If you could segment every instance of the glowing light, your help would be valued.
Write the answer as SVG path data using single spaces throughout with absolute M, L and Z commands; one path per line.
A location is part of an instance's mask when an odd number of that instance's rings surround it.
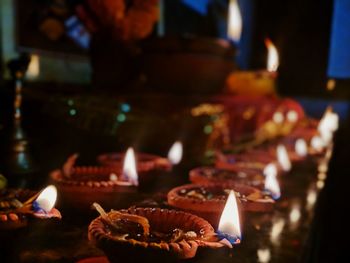
M 218 230 L 224 233 L 239 238 L 237 239 L 241 239 L 241 232 L 240 225 L 239 214 L 236 197 L 234 192 L 232 189 L 230 192 L 223 211 L 219 222 Z
M 295 144 L 295 151 L 297 154 L 297 155 L 301 157 L 305 157 L 308 153 L 308 149 L 306 141 L 303 139 L 298 139 Z
M 338 114 L 334 113 L 331 107 L 328 107 L 319 123 L 318 128 L 319 133 L 325 144 L 329 144 L 332 141 L 333 137 L 333 133 L 338 129 L 339 125 L 339 118 Z
M 306 207 L 307 209 L 311 209 L 314 205 L 316 203 L 317 197 L 317 193 L 314 189 L 310 189 L 307 195 L 306 201 L 307 201 Z
M 280 112 L 275 112 L 273 116 L 273 121 L 276 123 L 281 124 L 284 120 L 284 115 Z
M 30 60 L 26 74 L 26 75 L 28 78 L 33 79 L 37 78 L 40 74 L 40 57 L 38 55 L 32 54 Z
M 174 165 L 179 164 L 182 158 L 183 152 L 183 147 L 181 142 L 180 141 L 176 141 L 172 146 L 169 151 L 168 156 L 169 161 Z
M 270 39 L 266 38 L 265 41 L 266 48 L 268 49 L 267 68 L 267 69 L 269 72 L 273 72 L 277 71 L 279 64 L 279 57 L 278 52 L 275 46 Z
M 277 168 L 275 164 L 271 163 L 270 163 L 266 165 L 263 171 L 263 174 L 266 176 L 275 176 L 276 178 L 277 174 Z
M 295 204 L 292 208 L 290 213 L 289 215 L 289 219 L 291 223 L 292 224 L 296 224 L 300 220 L 301 216 L 300 208 L 299 205 Z
M 287 112 L 287 119 L 288 121 L 293 123 L 297 121 L 298 119 L 298 115 L 296 111 L 292 110 L 291 110 Z
M 320 181 L 317 181 L 316 185 L 318 189 L 322 189 L 323 188 L 325 183 L 324 182 L 323 180 L 318 180 Z
M 123 165 L 123 170 L 122 175 L 123 173 L 123 178 L 129 182 L 133 185 L 138 185 L 138 176 L 136 168 L 136 163 L 134 150 L 132 148 L 128 148 L 128 149 L 126 153 Z
M 110 176 L 110 180 L 113 181 L 117 181 L 118 179 L 117 175 L 113 173 L 111 173 Z
M 277 158 L 278 162 L 284 171 L 290 171 L 292 167 L 291 164 L 288 154 L 288 153 L 284 145 L 278 145 L 277 148 Z
M 279 243 L 279 238 L 284 228 L 285 224 L 285 220 L 282 218 L 280 218 L 274 222 L 273 223 L 270 234 L 270 239 L 272 243 L 277 244 Z
M 317 136 L 313 136 L 310 143 L 312 148 L 317 151 L 320 152 L 322 151 L 325 145 L 324 146 L 324 142 L 321 137 Z
M 322 181 L 326 179 L 327 178 L 327 174 L 325 173 L 319 173 L 318 175 L 318 179 Z
M 228 17 L 228 38 L 238 43 L 240 39 L 242 31 L 242 18 L 237 0 L 230 0 L 229 4 Z
M 257 251 L 258 261 L 261 263 L 268 263 L 270 261 L 271 257 L 271 253 L 269 249 L 267 248 L 265 249 L 258 249 Z
M 37 205 L 47 213 L 50 212 L 55 205 L 57 197 L 57 190 L 55 186 L 51 185 L 47 187 L 39 194 L 39 195 L 36 200 Z
M 278 183 L 276 175 L 277 173 L 276 166 L 274 170 L 271 165 L 271 168 L 267 167 L 266 166 L 264 170 L 265 178 L 265 184 L 264 186 L 265 190 L 266 190 L 271 193 L 271 195 L 275 200 L 280 198 L 281 195 L 279 183 Z
M 120 122 L 124 122 L 126 119 L 126 115 L 122 113 L 121 113 L 117 115 L 117 121 Z

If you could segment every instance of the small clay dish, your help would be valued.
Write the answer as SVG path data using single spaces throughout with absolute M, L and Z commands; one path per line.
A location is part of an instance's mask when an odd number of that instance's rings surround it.
M 192 184 L 180 186 L 173 189 L 169 192 L 167 198 L 169 205 L 177 208 L 197 215 L 206 219 L 215 227 L 218 225 L 224 207 L 230 190 L 234 190 L 237 198 L 240 209 L 245 211 L 260 212 L 267 212 L 272 210 L 275 202 L 270 196 L 255 188 L 250 186 L 239 184 L 231 184 L 212 184 L 200 185 Z
M 205 220 L 199 217 L 185 212 L 179 211 L 155 208 L 130 208 L 127 210 L 111 211 L 106 215 L 117 224 L 117 228 L 112 228 L 110 224 L 101 216 L 93 220 L 88 229 L 88 236 L 90 241 L 103 251 L 111 262 L 174 262 L 180 259 L 194 258 L 199 248 L 220 248 L 224 245 L 218 242 L 213 227 Z M 147 226 L 148 235 L 145 234 L 145 227 L 142 228 L 140 224 L 134 224 L 132 217 L 136 217 L 138 222 L 148 221 Z
M 21 228 L 26 227 L 31 219 L 37 219 L 61 218 L 61 214 L 57 209 L 53 208 L 49 213 L 39 212 L 32 211 L 30 208 L 23 209 L 25 202 L 31 198 L 36 195 L 36 192 L 31 190 L 25 189 L 5 189 L 0 191 L 0 231 L 14 230 Z
M 212 167 L 206 166 L 208 167 L 199 167 L 195 168 L 190 171 L 189 176 L 190 181 L 194 184 L 208 184 L 212 183 L 221 184 L 228 184 L 230 183 L 243 184 L 255 187 L 262 189 L 264 188 L 264 184 L 265 178 L 262 173 L 252 169 L 242 169 L 242 171 L 236 171 L 223 169 Z

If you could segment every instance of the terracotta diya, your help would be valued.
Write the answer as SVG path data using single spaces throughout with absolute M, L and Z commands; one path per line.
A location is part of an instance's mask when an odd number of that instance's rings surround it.
M 222 184 L 235 183 L 248 185 L 259 188 L 259 189 L 263 189 L 264 185 L 265 178 L 262 173 L 252 169 L 242 169 L 242 171 L 236 171 L 206 166 L 208 167 L 199 167 L 191 170 L 189 174 L 189 178 L 192 183 L 197 184 L 208 184 L 213 183 Z
M 13 230 L 27 226 L 29 221 L 35 219 L 61 218 L 61 214 L 54 206 L 56 199 L 56 189 L 54 186 L 50 186 L 38 193 L 30 190 L 14 189 L 5 189 L 0 191 L 0 230 Z
M 91 204 L 96 201 L 97 201 L 109 207 L 115 206 L 120 207 L 130 206 L 130 204 L 140 198 L 137 194 L 138 190 L 138 181 L 135 164 L 131 163 L 131 168 L 126 168 L 126 172 L 125 174 L 120 170 L 117 171 L 114 167 L 92 166 L 77 166 L 75 165 L 78 155 L 76 154 L 69 157 L 62 169 L 51 172 L 50 176 L 59 190 L 63 204 L 81 210 L 90 210 Z
M 121 259 L 128 262 L 158 262 L 157 260 L 161 260 L 166 262 L 192 258 L 195 256 L 199 248 L 220 248 L 225 246 L 219 242 L 212 226 L 206 220 L 194 215 L 180 211 L 155 208 L 131 208 L 124 210 L 105 212 L 96 202 L 94 206 L 100 212 L 101 216 L 93 220 L 90 225 L 88 231 L 88 236 L 90 241 L 103 251 L 111 262 L 120 262 Z
M 238 200 L 238 204 L 244 211 L 261 212 L 272 211 L 274 204 L 274 200 L 266 193 L 250 186 L 239 184 L 230 184 L 214 184 L 200 185 L 192 184 L 180 186 L 173 189 L 169 192 L 167 197 L 169 205 L 184 210 L 202 217 L 209 221 L 213 226 L 217 226 L 222 212 L 224 208 L 228 194 L 233 189 Z

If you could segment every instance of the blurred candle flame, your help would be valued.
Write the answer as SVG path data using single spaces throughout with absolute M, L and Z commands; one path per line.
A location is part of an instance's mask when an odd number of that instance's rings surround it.
M 234 42 L 238 43 L 241 37 L 242 29 L 242 18 L 237 0 L 230 0 L 229 4 L 228 17 L 228 38 L 234 41 Z
M 57 197 L 57 190 L 55 186 L 51 185 L 50 185 L 44 189 L 39 195 L 36 200 L 36 202 L 40 208 L 44 210 L 46 213 L 50 212 L 55 205 Z
M 295 206 L 294 204 L 289 215 L 289 219 L 291 224 L 295 224 L 299 221 L 301 217 L 301 213 L 299 205 L 295 204 Z
M 269 262 L 271 258 L 271 254 L 270 249 L 266 248 L 264 249 L 258 249 L 257 251 L 258 261 L 261 263 L 267 263 Z
M 275 46 L 270 39 L 266 38 L 265 41 L 265 45 L 268 51 L 267 60 L 267 71 L 272 72 L 276 72 L 278 68 L 279 64 L 279 57 L 278 52 Z
M 182 159 L 183 151 L 183 146 L 181 142 L 180 141 L 176 141 L 172 146 L 169 151 L 168 156 L 169 161 L 174 165 L 179 164 Z
M 317 151 L 322 151 L 324 147 L 325 147 L 324 142 L 322 138 L 318 136 L 313 136 L 310 143 L 312 148 Z
M 284 171 L 290 171 L 292 167 L 291 164 L 290 159 L 288 155 L 288 153 L 285 146 L 283 145 L 278 145 L 277 148 L 277 160 L 280 165 Z
M 308 149 L 307 144 L 305 140 L 300 138 L 301 139 L 298 139 L 295 143 L 295 152 L 296 152 L 298 156 L 303 157 L 305 157 L 308 153 Z
M 274 221 L 271 229 L 270 236 L 270 241 L 275 244 L 278 244 L 279 242 L 279 238 L 284 228 L 285 224 L 285 220 L 282 218 L 277 219 L 279 220 Z
M 124 179 L 131 183 L 133 185 L 138 185 L 138 176 L 136 166 L 135 154 L 133 148 L 128 148 L 127 152 L 126 153 L 123 165 L 123 169 L 122 174 Z
M 298 119 L 298 113 L 296 111 L 292 110 L 291 110 L 287 112 L 287 119 L 288 121 L 293 123 L 297 121 Z
M 319 133 L 325 144 L 329 144 L 332 141 L 333 137 L 333 133 L 338 129 L 339 125 L 339 117 L 337 113 L 334 113 L 332 108 L 328 107 L 325 112 L 319 123 L 318 128 Z
M 282 112 L 275 112 L 272 118 L 273 118 L 273 121 L 278 124 L 279 124 L 283 123 L 284 119 L 284 116 Z
M 271 193 L 272 198 L 276 200 L 280 198 L 281 195 L 280 188 L 279 184 L 277 180 L 277 169 L 275 165 L 271 164 L 270 164 L 266 166 L 264 170 L 265 180 L 265 184 L 264 186 L 265 190 L 266 190 Z
M 223 233 L 230 235 L 239 239 L 241 239 L 241 233 L 239 216 L 239 212 L 236 198 L 235 194 L 233 190 L 230 191 L 230 192 L 223 211 L 219 222 L 218 230 Z

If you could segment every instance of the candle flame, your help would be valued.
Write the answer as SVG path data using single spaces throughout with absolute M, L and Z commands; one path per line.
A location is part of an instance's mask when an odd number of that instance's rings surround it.
M 237 202 L 235 194 L 233 190 L 230 191 L 230 192 L 224 208 L 219 222 L 218 230 L 224 233 L 239 238 L 237 239 L 241 239 L 241 233 L 239 216 L 239 212 L 237 204 Z
M 289 219 L 292 224 L 293 224 L 297 223 L 300 219 L 301 217 L 301 213 L 299 205 L 295 204 L 295 206 L 294 204 L 289 215 Z
M 39 195 L 36 200 L 36 202 L 40 208 L 44 210 L 47 213 L 49 213 L 55 205 L 57 197 L 57 190 L 55 186 L 51 185 L 50 185 L 44 189 Z
M 295 152 L 296 152 L 298 156 L 303 157 L 305 157 L 308 153 L 308 149 L 307 144 L 305 140 L 300 138 L 300 139 L 297 140 L 295 144 Z
M 128 148 L 127 152 L 126 153 L 123 165 L 123 169 L 122 174 L 123 174 L 123 178 L 130 182 L 133 185 L 138 185 L 138 176 L 136 166 L 135 154 L 133 148 Z
M 285 225 L 285 220 L 282 218 L 280 218 L 273 222 L 273 223 L 270 234 L 270 241 L 275 244 L 278 244 L 279 242 L 279 238 L 282 232 Z
M 293 123 L 297 121 L 298 119 L 298 113 L 296 111 L 292 110 L 291 110 L 287 112 L 287 119 L 288 121 Z
M 277 169 L 275 165 L 274 164 L 270 164 L 266 166 L 264 170 L 265 180 L 265 184 L 264 186 L 265 190 L 266 190 L 271 193 L 272 198 L 276 200 L 280 198 L 281 194 L 280 188 L 279 184 L 277 180 Z
M 313 136 L 310 143 L 311 143 L 311 146 L 314 150 L 318 151 L 322 151 L 325 145 L 324 146 L 324 142 L 321 137 L 317 136 Z
M 284 116 L 282 112 L 275 112 L 273 116 L 273 121 L 278 124 L 279 124 L 283 123 L 284 119 Z
M 270 249 L 266 248 L 264 249 L 258 249 L 257 251 L 258 261 L 261 263 L 268 263 L 271 259 L 271 254 Z
M 180 141 L 176 141 L 172 146 L 169 151 L 168 156 L 169 161 L 174 165 L 179 164 L 182 158 L 183 152 L 183 146 L 181 142 Z
M 278 162 L 284 171 L 290 171 L 292 166 L 291 165 L 290 159 L 288 155 L 288 153 L 284 145 L 278 145 L 277 148 L 277 158 Z
M 229 4 L 228 25 L 228 38 L 238 43 L 241 37 L 242 29 L 242 18 L 237 0 L 230 0 Z
M 278 68 L 279 64 L 279 57 L 278 52 L 275 46 L 270 39 L 266 38 L 265 40 L 265 44 L 268 51 L 267 60 L 267 70 L 270 72 L 276 72 Z
M 326 144 L 330 143 L 333 137 L 333 133 L 338 129 L 339 125 L 339 117 L 337 113 L 334 113 L 331 107 L 328 107 L 325 112 L 319 123 L 318 128 L 318 130 L 322 139 L 323 139 Z

